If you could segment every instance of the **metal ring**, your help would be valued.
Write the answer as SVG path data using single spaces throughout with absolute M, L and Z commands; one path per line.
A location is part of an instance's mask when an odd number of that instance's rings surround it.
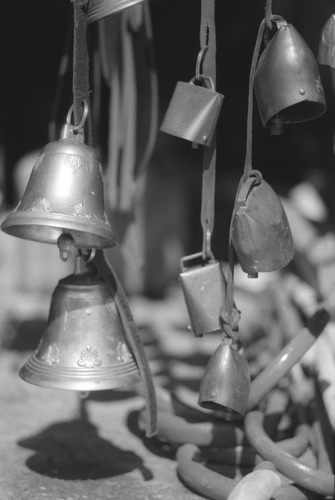
M 88 115 L 89 109 L 88 104 L 86 100 L 83 100 L 84 109 L 81 121 L 80 122 L 77 126 L 74 126 L 73 131 L 75 133 L 79 133 L 79 131 L 83 128 Z M 72 104 L 69 110 L 67 115 L 66 122 L 69 126 L 71 123 L 71 116 L 72 114 L 74 109 L 74 105 Z
M 205 46 L 205 47 L 201 49 L 198 55 L 196 63 L 196 78 L 197 80 L 201 80 L 203 77 L 203 75 L 201 73 L 201 66 L 204 56 L 208 49 L 208 46 Z

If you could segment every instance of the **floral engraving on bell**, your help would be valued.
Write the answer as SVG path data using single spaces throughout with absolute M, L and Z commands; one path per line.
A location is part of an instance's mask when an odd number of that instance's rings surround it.
M 66 155 L 65 162 L 64 160 L 65 165 L 69 167 L 72 172 L 75 173 L 80 169 L 82 165 L 82 161 L 80 156 L 74 155 L 68 154 L 70 155 Z
M 41 164 L 44 158 L 45 154 L 43 153 L 41 154 L 37 157 L 37 158 L 33 167 L 33 171 L 35 172 Z
M 118 361 L 123 362 L 129 362 L 132 358 L 132 356 L 126 344 L 119 342 L 117 346 L 117 357 Z
M 40 198 L 36 200 L 35 200 L 31 208 L 30 207 L 30 211 L 35 212 L 50 212 L 50 205 L 49 201 L 45 198 Z
M 83 203 L 78 203 L 75 207 L 74 215 L 83 217 L 90 218 L 92 217 L 87 206 Z
M 98 352 L 90 346 L 88 346 L 81 352 L 81 356 L 77 363 L 80 366 L 88 368 L 92 368 L 100 366 L 102 363 L 100 359 L 99 358 Z
M 45 352 L 41 357 L 44 362 L 49 365 L 53 365 L 59 363 L 60 359 L 60 352 L 58 347 L 55 343 L 51 343 L 48 347 Z

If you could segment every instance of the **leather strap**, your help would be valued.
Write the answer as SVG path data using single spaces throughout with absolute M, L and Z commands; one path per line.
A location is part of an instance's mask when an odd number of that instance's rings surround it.
M 201 223 L 203 231 L 203 242 L 202 253 L 204 261 L 211 258 L 211 239 L 214 227 L 215 193 L 216 167 L 216 135 L 214 131 L 214 135 L 211 146 L 204 147 L 203 162 L 202 187 L 201 210 Z M 201 0 L 200 48 L 203 54 L 203 67 L 202 72 L 206 77 L 210 77 L 214 84 L 214 89 L 216 84 L 216 40 L 215 17 L 215 0 Z

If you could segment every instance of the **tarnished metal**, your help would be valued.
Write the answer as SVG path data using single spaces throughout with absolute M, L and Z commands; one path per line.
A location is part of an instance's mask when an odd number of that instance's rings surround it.
M 333 14 L 327 21 L 323 27 L 320 39 L 318 48 L 317 59 L 318 63 L 329 66 L 335 69 L 335 14 Z
M 258 174 L 257 178 L 252 175 L 243 183 L 238 193 L 232 224 L 232 242 L 240 264 L 244 272 L 252 276 L 257 275 L 258 272 L 267 272 L 277 270 L 286 266 L 294 258 L 294 244 L 288 220 L 282 204 L 279 198 L 267 182 L 262 179 L 259 171 L 250 171 Z
M 180 279 L 189 316 L 192 330 L 195 336 L 202 336 L 203 334 L 218 331 L 222 331 L 222 324 L 220 314 L 225 302 L 226 290 L 226 280 L 223 272 L 221 263 L 215 259 L 203 260 L 202 253 L 199 253 L 184 257 L 181 261 L 182 272 L 180 274 Z
M 64 234 L 70 235 L 74 241 L 74 246 L 81 248 L 103 248 L 115 246 L 117 240 L 113 232 L 105 212 L 102 169 L 95 150 L 83 143 L 83 133 L 76 127 L 66 123 L 60 139 L 46 145 L 38 157 L 33 168 L 24 194 L 18 205 L 2 223 L 1 229 L 11 235 L 30 240 L 56 244 L 60 236 Z
M 218 119 L 224 96 L 214 90 L 214 85 L 211 79 L 199 74 L 199 79 L 195 77 L 189 82 L 177 82 L 176 86 L 161 126 L 160 130 L 167 133 L 192 142 L 199 145 L 210 146 Z M 195 85 L 196 81 L 201 82 L 201 85 Z
M 263 126 L 271 125 L 271 119 L 277 119 L 284 123 L 293 123 L 307 121 L 321 116 L 326 110 L 325 96 L 316 60 L 312 52 L 302 37 L 292 25 L 283 21 L 275 34 L 259 58 L 254 79 L 254 89 Z
M 245 415 L 250 386 L 250 377 L 248 364 L 244 356 L 237 347 L 237 344 L 233 344 L 231 339 L 226 338 L 218 347 L 210 359 L 205 370 L 200 386 L 199 393 L 198 404 L 205 408 L 215 410 L 223 410 L 241 415 Z
M 82 261 L 78 259 L 75 273 L 61 280 L 54 291 L 51 303 L 48 324 L 47 328 L 36 351 L 20 371 L 21 378 L 33 384 L 49 388 L 85 391 L 112 389 L 126 386 L 139 382 L 141 377 L 133 355 L 125 339 L 123 328 L 115 302 L 104 280 L 88 265 L 87 269 L 83 267 Z
M 145 0 L 89 0 L 88 4 L 87 17 L 87 22 L 90 23 L 98 21 L 108 16 L 119 12 L 127 8 L 143 2 Z

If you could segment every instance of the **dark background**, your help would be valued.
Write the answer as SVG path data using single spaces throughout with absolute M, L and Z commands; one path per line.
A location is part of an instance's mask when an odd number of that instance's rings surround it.
M 26 153 L 41 148 L 49 141 L 48 127 L 57 86 L 60 60 L 66 44 L 67 34 L 72 21 L 72 2 L 63 0 L 12 0 L 1 2 L 0 12 L 1 26 L 1 93 L 0 134 L 4 157 L 1 185 L 6 207 L 16 203 L 12 175 L 15 164 Z M 249 70 L 259 24 L 264 16 L 264 1 L 256 0 L 250 1 L 222 0 L 216 2 L 217 60 L 217 89 L 225 98 L 218 125 L 217 193 L 216 198 L 217 219 L 224 229 L 213 239 L 220 253 L 222 246 L 217 242 L 226 237 L 229 214 L 226 203 L 231 201 L 244 165 Z M 272 136 L 262 126 L 256 109 L 254 115 L 253 167 L 261 170 L 265 179 L 281 194 L 285 194 L 289 188 L 311 175 L 319 179 L 318 186 L 332 215 L 334 211 L 333 191 L 334 181 L 333 155 L 334 115 L 334 93 L 330 68 L 320 65 L 320 72 L 327 99 L 327 111 L 321 118 L 300 124 L 286 126 L 282 136 Z M 188 81 L 192 78 L 199 49 L 200 0 L 150 0 L 154 37 L 154 48 L 159 81 L 160 99 L 160 115 L 163 116 L 177 81 Z M 322 26 L 333 12 L 333 3 L 329 0 L 279 0 L 273 2 L 273 13 L 281 15 L 298 30 L 315 55 Z M 161 176 L 174 175 L 174 170 L 181 167 L 176 158 L 183 158 L 181 181 L 189 185 L 191 210 L 196 222 L 191 225 L 192 240 L 200 237 L 198 220 L 200 176 L 195 171 L 198 160 L 187 143 L 176 139 L 170 139 L 168 151 L 172 161 L 167 161 L 164 147 L 164 166 L 160 166 L 161 131 L 159 135 L 155 156 L 156 160 L 155 170 L 168 169 Z M 65 82 L 64 103 L 60 116 L 65 116 L 71 99 L 71 81 Z

